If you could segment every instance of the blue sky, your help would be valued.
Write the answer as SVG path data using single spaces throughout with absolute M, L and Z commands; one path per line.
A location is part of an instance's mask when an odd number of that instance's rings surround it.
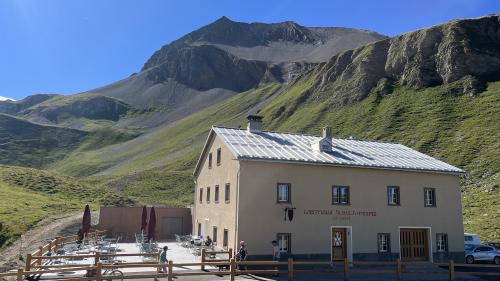
M 163 45 L 224 15 L 233 20 L 248 22 L 277 22 L 291 20 L 306 26 L 340 26 L 367 29 L 391 36 L 445 22 L 451 19 L 473 17 L 500 12 L 500 1 L 490 0 L 452 0 L 386 1 L 382 0 L 334 1 L 296 1 L 262 0 L 232 1 L 200 0 L 164 1 L 142 0 L 132 1 L 116 0 L 0 0 L 0 95 L 16 99 L 37 93 L 52 93 L 71 94 L 95 88 L 126 77 L 139 70 L 152 53 Z

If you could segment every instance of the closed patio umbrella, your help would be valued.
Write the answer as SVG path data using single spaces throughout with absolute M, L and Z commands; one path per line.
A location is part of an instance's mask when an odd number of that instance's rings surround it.
M 156 220 L 156 216 L 154 207 L 152 207 L 150 212 L 148 228 L 148 241 L 154 240 L 155 236 Z
M 145 230 L 146 232 L 147 222 L 147 210 L 146 206 L 144 206 L 142 211 L 141 224 L 141 232 L 142 234 Z
M 82 230 L 83 234 L 87 235 L 90 231 L 91 225 L 91 215 L 89 206 L 88 203 L 85 207 L 85 208 L 82 221 Z

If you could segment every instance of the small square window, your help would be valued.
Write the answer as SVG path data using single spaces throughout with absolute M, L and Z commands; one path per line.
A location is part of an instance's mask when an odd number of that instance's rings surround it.
M 291 253 L 291 234 L 289 233 L 278 233 L 277 236 L 277 240 L 280 252 L 287 253 Z
M 278 183 L 277 186 L 277 202 L 280 203 L 290 203 L 291 201 L 291 184 L 287 183 Z
M 200 188 L 199 191 L 199 203 L 202 203 L 203 195 L 203 188 Z
M 381 253 L 389 253 L 390 251 L 390 234 L 388 233 L 378 233 L 377 237 L 378 241 L 378 252 Z
M 228 203 L 230 202 L 230 184 L 228 183 L 226 183 L 225 188 L 225 202 Z
M 217 203 L 219 202 L 219 185 L 216 185 L 215 188 L 215 195 L 214 202 Z
M 387 189 L 388 205 L 395 206 L 401 205 L 400 204 L 400 188 L 397 186 L 388 186 Z
M 216 160 L 217 166 L 221 165 L 221 148 L 218 148 L 217 150 L 217 154 L 216 158 L 217 156 Z
M 212 153 L 209 153 L 208 158 L 208 168 L 211 169 L 212 167 Z
M 211 196 L 210 192 L 211 194 L 210 189 L 210 187 L 207 187 L 206 200 L 207 203 L 210 203 L 210 196 L 211 198 L 210 194 Z
M 424 206 L 428 207 L 432 207 L 436 206 L 436 198 L 435 189 L 433 188 L 424 188 Z
M 447 252 L 448 250 L 448 243 L 447 234 L 443 233 L 437 233 L 436 236 L 436 248 L 437 252 Z
M 347 186 L 333 186 L 332 189 L 332 204 L 337 205 L 348 205 L 350 204 L 350 200 L 349 187 Z

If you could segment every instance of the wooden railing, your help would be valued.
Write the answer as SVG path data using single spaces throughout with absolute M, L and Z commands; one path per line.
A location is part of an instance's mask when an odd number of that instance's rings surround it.
M 46 274 L 72 270 L 95 270 L 96 274 L 94 277 L 81 277 L 75 276 L 62 279 L 75 281 L 112 279 L 113 275 L 103 277 L 103 270 L 110 269 L 143 268 L 157 269 L 152 272 L 141 273 L 137 272 L 130 272 L 124 273 L 123 279 L 156 278 L 167 278 L 168 281 L 172 281 L 174 277 L 208 275 L 229 275 L 231 281 L 234 281 L 236 275 L 243 274 L 287 274 L 288 280 L 293 280 L 296 273 L 302 273 L 325 272 L 338 273 L 343 280 L 349 280 L 352 272 L 360 272 L 373 274 L 388 273 L 393 274 L 395 280 L 402 280 L 403 267 L 412 265 L 412 263 L 403 263 L 399 259 L 393 262 L 365 262 L 344 260 L 326 261 L 294 261 L 291 257 L 286 261 L 252 261 L 236 262 L 234 258 L 220 261 L 209 261 L 190 263 L 176 263 L 169 261 L 166 265 L 157 261 L 135 263 L 103 264 L 95 255 L 79 255 L 74 257 L 92 256 L 97 259 L 94 265 L 69 264 L 63 265 L 36 265 L 31 271 L 20 267 L 16 272 L 0 273 L 0 277 L 16 277 L 17 281 L 23 280 L 25 276 Z M 452 260 L 448 263 L 436 263 L 437 266 L 447 267 L 447 270 L 437 271 L 414 272 L 422 275 L 437 274 L 448 275 L 442 280 L 455 280 L 456 274 L 483 275 L 491 275 L 500 276 L 500 266 L 496 265 L 472 264 L 456 264 Z M 205 268 L 207 266 L 229 266 L 229 271 L 188 270 L 174 271 L 174 268 L 184 268 L 190 266 Z M 457 272 L 455 267 L 472 268 L 496 268 L 499 272 Z M 99 256 L 121 256 L 157 255 L 159 254 L 121 254 L 107 255 L 103 254 Z M 41 259 L 68 258 L 73 256 L 35 256 Z M 389 268 L 377 269 L 369 269 L 359 268 L 355 266 L 385 266 Z M 324 268 L 297 268 L 297 266 L 317 266 L 319 265 L 328 266 Z M 158 269 L 166 267 L 168 271 L 164 273 L 158 273 Z
M 26 262 L 25 271 L 30 271 L 31 267 L 36 265 L 40 266 L 42 263 L 42 257 L 55 252 L 63 245 L 69 243 L 75 243 L 78 239 L 78 235 L 72 235 L 71 236 L 61 237 L 57 237 L 51 240 L 47 244 L 40 246 L 38 250 L 32 253 L 27 255 Z M 99 235 L 102 235 L 108 231 L 102 230 L 97 230 L 94 232 L 92 232 L 86 235 L 86 239 L 91 239 Z

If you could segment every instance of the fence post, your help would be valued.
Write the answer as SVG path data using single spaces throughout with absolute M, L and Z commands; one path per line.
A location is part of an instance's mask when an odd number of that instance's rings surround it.
M 173 262 L 171 259 L 168 263 L 168 280 L 166 281 L 172 281 L 173 277 Z
M 26 262 L 25 271 L 29 271 L 31 270 L 32 254 L 28 253 L 27 255 Z
M 230 281 L 234 281 L 235 277 L 236 265 L 234 258 L 231 258 L 230 263 Z
M 17 279 L 15 280 L 19 281 L 23 281 L 24 279 L 24 272 L 23 268 L 18 268 L 17 273 Z
M 349 262 L 348 258 L 345 258 L 344 261 L 344 281 L 348 281 L 349 279 Z
M 228 252 L 229 250 L 229 260 L 231 260 L 233 256 L 233 253 L 232 248 L 229 248 Z
M 401 261 L 398 257 L 396 260 L 396 278 L 398 281 L 401 280 Z
M 96 281 L 102 281 L 102 263 L 100 262 L 98 262 L 96 266 Z
M 42 263 L 41 255 L 42 257 L 43 255 L 43 248 L 41 245 L 39 248 L 39 254 L 40 258 L 38 258 L 37 263 L 39 265 L 43 264 Z
M 48 246 L 48 252 L 51 253 L 52 249 L 52 241 L 53 240 L 49 241 Z
M 449 281 L 451 281 L 455 280 L 455 273 L 454 266 L 454 262 L 453 260 L 449 260 L 449 266 L 448 264 L 449 272 Z
M 202 271 L 205 270 L 205 264 L 204 266 L 205 261 L 206 249 L 202 248 L 201 251 L 201 269 Z
M 288 280 L 291 281 L 293 280 L 293 274 L 294 276 L 293 271 L 294 271 L 293 264 L 293 258 L 288 258 Z
M 94 265 L 97 266 L 97 265 L 100 261 L 100 252 L 97 252 L 96 250 L 95 255 Z

